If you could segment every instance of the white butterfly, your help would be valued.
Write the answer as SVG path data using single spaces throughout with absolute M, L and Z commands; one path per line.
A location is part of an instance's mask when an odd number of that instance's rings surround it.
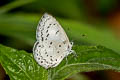
M 35 44 L 34 43 L 33 52 L 34 57 L 38 64 L 47 69 L 50 68 L 56 67 L 63 59 L 63 58 L 67 56 L 73 52 L 74 51 L 70 49 L 72 49 L 72 44 L 70 43 L 68 38 L 65 32 L 61 26 L 56 20 L 55 18 L 50 15 L 46 13 L 42 16 L 42 17 L 37 27 L 36 34 L 36 38 L 37 40 Z

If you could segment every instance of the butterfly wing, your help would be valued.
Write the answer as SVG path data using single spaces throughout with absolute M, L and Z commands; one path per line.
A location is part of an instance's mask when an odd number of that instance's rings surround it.
M 48 68 L 52 67 L 56 67 L 63 59 L 64 57 L 68 55 L 70 50 L 71 50 L 72 46 L 70 43 L 68 38 L 66 34 L 61 26 L 56 20 L 55 18 L 50 15 L 46 13 L 42 16 L 42 17 L 38 25 L 36 33 L 36 37 L 37 41 L 34 46 L 33 51 L 34 56 L 36 60 L 38 63 L 39 64 L 47 69 Z

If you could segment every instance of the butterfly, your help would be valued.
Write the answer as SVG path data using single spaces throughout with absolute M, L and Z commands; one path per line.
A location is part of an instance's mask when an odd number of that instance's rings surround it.
M 45 13 L 41 18 L 37 27 L 36 33 L 36 37 L 37 41 L 35 43 L 33 48 L 33 52 L 34 58 L 38 64 L 46 69 L 55 67 L 60 64 L 61 61 L 67 56 L 72 53 L 73 53 L 72 46 L 73 46 L 72 42 L 71 44 L 64 30 L 58 22 L 54 17 L 47 13 Z

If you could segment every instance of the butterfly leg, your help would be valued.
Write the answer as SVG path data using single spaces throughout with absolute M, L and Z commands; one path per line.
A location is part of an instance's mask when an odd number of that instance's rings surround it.
M 73 53 L 75 57 L 76 56 L 77 58 L 77 55 L 75 51 L 74 50 L 70 50 L 70 54 Z M 71 43 L 72 47 L 74 43 L 72 41 Z
M 73 56 L 75 60 L 77 60 L 77 56 L 78 57 L 76 52 L 73 50 L 71 50 L 70 53 L 71 54 L 72 52 L 74 56 Z

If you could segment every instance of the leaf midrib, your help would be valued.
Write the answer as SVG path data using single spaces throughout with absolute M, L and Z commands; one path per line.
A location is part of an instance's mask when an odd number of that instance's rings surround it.
M 104 66 L 108 68 L 104 68 L 105 69 L 115 69 L 117 68 L 110 65 L 97 63 L 74 63 L 76 64 L 72 64 L 66 65 L 62 67 L 54 74 L 53 73 L 52 79 L 54 79 L 54 76 L 59 73 L 59 72 L 65 68 L 70 66 L 83 65 L 103 65 L 103 68 Z M 68 75 L 64 78 L 66 78 L 69 77 L 72 73 Z M 77 71 L 72 72 L 75 73 Z

